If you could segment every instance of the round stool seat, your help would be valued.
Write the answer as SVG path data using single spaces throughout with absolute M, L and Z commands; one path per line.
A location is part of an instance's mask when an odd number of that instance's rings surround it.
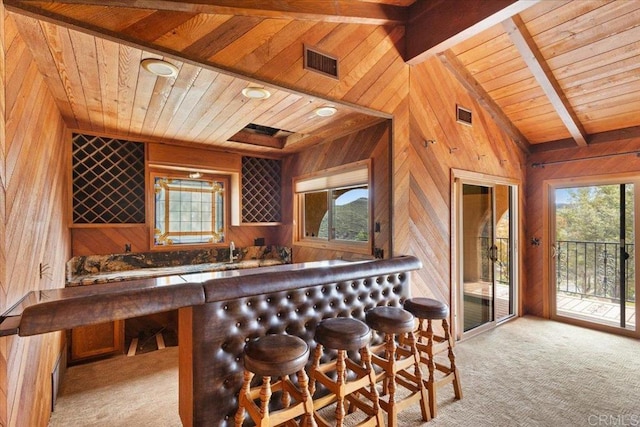
M 399 307 L 378 306 L 370 310 L 366 313 L 366 323 L 372 328 L 378 331 L 391 334 L 402 334 L 412 332 L 415 326 L 414 317 L 411 313 Z
M 300 338 L 290 335 L 269 335 L 249 341 L 245 346 L 244 355 L 244 361 L 245 369 L 261 376 L 275 377 L 289 375 L 303 370 L 309 358 L 309 348 L 306 342 Z
M 448 305 L 437 300 L 429 298 L 420 297 L 416 298 L 412 298 L 405 301 L 404 308 L 415 316 L 422 319 L 446 319 L 449 314 L 449 309 Z
M 371 339 L 371 330 L 365 323 L 357 319 L 339 317 L 335 318 L 324 319 L 317 325 L 314 337 L 315 341 L 328 348 L 339 350 L 358 350 L 368 345 Z

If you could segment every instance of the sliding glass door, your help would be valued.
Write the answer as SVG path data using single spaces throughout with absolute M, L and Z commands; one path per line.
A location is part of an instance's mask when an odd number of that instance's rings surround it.
M 457 313 L 459 336 L 465 334 L 482 330 L 510 317 L 515 314 L 516 288 L 516 217 L 515 213 L 516 201 L 516 186 L 508 183 L 495 182 L 490 179 L 480 180 L 460 177 L 455 180 L 456 192 L 456 217 L 455 221 L 457 240 L 455 251 L 455 259 L 458 295 Z
M 636 331 L 635 228 L 635 186 L 633 182 L 621 182 L 611 184 L 557 187 L 553 191 L 553 239 L 551 251 L 552 274 L 555 284 L 553 293 L 555 316 L 621 329 Z

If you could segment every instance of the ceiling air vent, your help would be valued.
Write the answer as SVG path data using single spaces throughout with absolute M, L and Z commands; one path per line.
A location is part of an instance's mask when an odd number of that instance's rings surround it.
M 332 57 L 306 46 L 304 48 L 304 68 L 314 71 L 333 78 L 338 79 L 338 62 L 337 58 Z
M 472 125 L 472 114 L 471 110 L 462 107 L 458 105 L 456 105 L 456 118 L 457 122 L 470 126 Z

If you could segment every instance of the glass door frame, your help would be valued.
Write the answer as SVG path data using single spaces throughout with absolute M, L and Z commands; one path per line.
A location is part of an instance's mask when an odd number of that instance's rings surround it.
M 520 216 L 520 196 L 521 182 L 513 179 L 464 170 L 452 169 L 451 174 L 451 248 L 452 252 L 451 261 L 452 304 L 451 313 L 452 334 L 456 340 L 462 340 L 478 334 L 519 316 L 521 312 L 521 262 L 520 235 L 521 231 Z M 497 320 L 493 315 L 493 320 L 464 333 L 464 287 L 463 279 L 464 275 L 463 248 L 463 234 L 459 231 L 463 229 L 461 210 L 463 194 L 462 188 L 463 184 L 484 186 L 493 188 L 497 185 L 507 186 L 511 189 L 510 212 L 510 235 L 512 242 L 510 246 L 512 294 L 513 315 Z M 495 315 L 495 265 L 494 268 L 494 300 L 493 309 Z M 495 200 L 492 200 L 494 210 L 495 212 Z
M 637 173 L 624 173 L 613 176 L 586 176 L 577 178 L 545 180 L 543 187 L 543 196 L 546 204 L 543 208 L 546 213 L 545 217 L 547 224 L 543 224 L 543 229 L 547 230 L 543 256 L 547 266 L 546 270 L 547 274 L 543 281 L 547 288 L 546 296 L 548 303 L 549 310 L 548 314 L 550 319 L 566 323 L 573 324 L 591 329 L 599 330 L 616 334 L 640 338 L 640 327 L 638 323 L 640 314 L 637 308 L 637 297 L 636 301 L 636 317 L 635 321 L 636 327 L 635 331 L 560 315 L 556 314 L 556 264 L 553 258 L 556 239 L 555 194 L 556 189 L 590 186 L 629 184 L 634 184 L 634 244 L 640 244 L 640 178 Z M 640 256 L 635 255 L 634 266 L 636 272 L 640 272 Z M 635 296 L 640 293 L 640 278 L 636 273 Z

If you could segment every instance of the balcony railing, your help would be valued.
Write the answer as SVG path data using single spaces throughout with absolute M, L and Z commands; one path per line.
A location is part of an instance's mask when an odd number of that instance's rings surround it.
M 510 267 L 510 253 L 509 238 L 495 238 L 495 244 L 497 249 L 496 256 L 495 274 L 496 283 L 505 285 L 509 285 Z M 492 267 L 489 255 L 491 244 L 491 238 L 481 236 L 478 237 L 482 256 L 482 266 L 481 279 L 486 282 L 490 282 L 492 277 Z
M 620 253 L 619 242 L 567 241 L 556 241 L 556 279 L 557 291 L 576 295 L 600 298 L 620 303 Z M 630 255 L 625 269 L 626 302 L 635 302 L 635 294 L 634 245 L 626 244 L 625 251 Z

